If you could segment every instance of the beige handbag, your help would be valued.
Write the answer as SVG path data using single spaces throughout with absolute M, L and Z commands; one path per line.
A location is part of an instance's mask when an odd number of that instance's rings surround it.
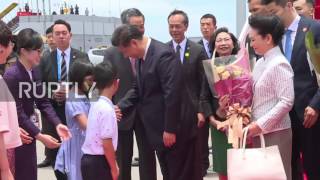
M 278 146 L 265 147 L 265 142 L 264 138 L 262 134 L 260 134 L 261 148 L 252 148 L 246 149 L 246 141 L 248 130 L 248 128 L 244 128 L 244 136 L 241 149 L 228 149 L 227 156 L 228 179 L 231 180 L 285 180 L 287 179 L 279 151 Z

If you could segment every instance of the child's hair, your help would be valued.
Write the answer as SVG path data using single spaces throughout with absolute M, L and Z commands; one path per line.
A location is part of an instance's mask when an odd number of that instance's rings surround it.
M 72 65 L 70 69 L 69 75 L 69 79 L 73 84 L 77 83 L 79 89 L 82 90 L 82 85 L 86 76 L 93 75 L 94 67 L 90 62 L 84 60 L 78 59 L 80 60 L 76 60 Z
M 101 90 L 107 87 L 110 87 L 117 78 L 117 70 L 113 64 L 107 61 L 105 61 L 95 66 L 94 71 L 94 78 L 96 83 L 96 87 L 100 90 Z

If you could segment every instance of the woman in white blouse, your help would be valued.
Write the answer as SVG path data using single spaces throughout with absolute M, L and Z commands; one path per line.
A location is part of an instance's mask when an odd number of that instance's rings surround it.
M 274 16 L 250 16 L 249 23 L 252 29 L 249 35 L 251 40 L 251 45 L 257 54 L 262 56 L 255 65 L 253 72 L 253 92 L 252 117 L 252 122 L 249 126 L 249 136 L 253 137 L 253 141 L 254 147 L 260 147 L 260 142 L 257 134 L 263 133 L 266 141 L 266 146 L 278 145 L 285 170 L 288 180 L 291 180 L 291 163 L 292 141 L 291 123 L 289 113 L 293 105 L 294 99 L 293 71 L 288 61 L 282 53 L 278 45 L 281 41 L 284 31 L 284 26 L 278 17 Z

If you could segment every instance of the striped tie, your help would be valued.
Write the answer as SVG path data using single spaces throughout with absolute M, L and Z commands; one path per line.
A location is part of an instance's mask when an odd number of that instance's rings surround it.
M 62 59 L 61 64 L 61 81 L 66 82 L 67 80 L 67 70 L 65 58 L 65 54 L 63 51 L 61 54 Z

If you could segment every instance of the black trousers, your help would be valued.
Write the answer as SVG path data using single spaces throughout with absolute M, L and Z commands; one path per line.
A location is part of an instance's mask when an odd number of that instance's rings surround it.
M 84 180 L 112 180 L 112 176 L 111 174 L 110 167 L 104 155 L 90 155 L 84 154 L 81 160 L 81 171 L 83 179 Z
M 133 134 L 135 131 L 136 138 L 139 154 L 139 170 L 140 180 L 157 180 L 156 167 L 155 151 L 151 148 L 146 137 L 145 131 L 142 123 L 140 119 L 136 118 L 133 128 L 129 130 L 125 131 L 119 130 L 118 137 L 118 145 L 116 155 L 117 153 L 117 161 L 119 168 L 120 173 L 119 174 L 119 180 L 131 180 L 131 166 L 133 154 Z
M 210 164 L 209 159 L 209 148 L 208 144 L 209 138 L 209 121 L 207 120 L 202 128 L 199 128 L 198 141 L 200 151 L 201 167 L 202 167 L 201 171 L 203 175 L 206 174 L 206 173 L 208 169 Z
M 163 176 L 163 180 L 201 180 L 203 179 L 201 171 L 202 169 L 201 156 L 198 139 L 199 138 L 195 137 L 181 144 L 177 144 L 174 148 L 162 151 L 157 151 L 157 155 Z
M 292 143 L 292 180 L 303 180 L 303 172 L 305 172 L 309 180 L 320 180 L 320 145 L 319 141 L 320 133 L 320 120 L 317 121 L 315 125 L 311 128 L 304 128 L 301 121 L 297 117 L 294 111 L 290 112 L 290 116 L 292 123 L 292 132 L 293 136 Z M 301 162 L 300 154 L 302 154 L 302 160 Z
M 31 144 L 23 144 L 23 145 L 16 148 L 15 149 L 15 180 L 37 180 L 37 163 L 36 146 L 36 142 L 34 139 Z

